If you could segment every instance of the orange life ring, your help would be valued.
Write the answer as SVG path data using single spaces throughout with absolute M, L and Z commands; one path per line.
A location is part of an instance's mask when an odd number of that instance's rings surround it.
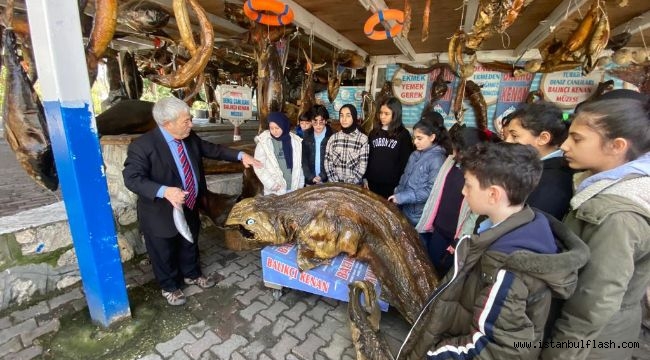
M 246 16 L 255 22 L 271 26 L 281 26 L 290 24 L 294 18 L 294 12 L 288 5 L 276 0 L 247 0 L 244 5 L 244 12 Z
M 385 9 L 378 11 L 367 20 L 364 26 L 364 31 L 367 37 L 373 40 L 383 40 L 397 36 L 403 30 L 404 16 L 404 11 L 393 9 Z M 390 30 L 375 30 L 375 26 L 386 20 L 395 20 L 396 24 L 392 26 Z

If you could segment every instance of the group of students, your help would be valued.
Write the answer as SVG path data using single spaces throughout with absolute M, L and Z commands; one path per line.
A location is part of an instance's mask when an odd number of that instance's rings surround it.
M 650 279 L 650 181 L 650 98 L 628 90 L 615 90 L 576 108 L 570 120 L 555 105 L 543 102 L 523 105 L 504 119 L 503 142 L 492 133 L 457 124 L 447 131 L 441 115 L 426 111 L 413 128 L 413 139 L 402 123 L 400 102 L 392 97 L 381 104 L 378 120 L 368 138 L 356 126 L 356 109 L 349 104 L 340 109 L 341 131 L 326 137 L 317 120 L 304 134 L 301 163 L 293 156 L 293 169 L 303 176 L 281 190 L 285 191 L 329 180 L 361 184 L 366 180 L 369 189 L 398 205 L 408 220 L 414 225 L 437 271 L 443 279 L 413 327 L 422 331 L 411 331 L 399 352 L 409 354 L 409 358 L 564 359 L 630 359 L 640 329 L 642 299 Z M 283 143 L 271 146 L 277 155 L 285 142 L 271 130 L 272 139 Z M 291 133 L 292 145 L 301 147 L 300 139 Z M 261 180 L 267 189 L 277 183 Z M 324 120 L 326 113 L 317 115 Z

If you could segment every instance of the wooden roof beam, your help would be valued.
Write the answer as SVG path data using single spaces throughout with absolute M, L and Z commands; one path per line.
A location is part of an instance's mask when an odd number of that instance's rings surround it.
M 465 0 L 467 8 L 466 9 L 463 27 L 464 33 L 471 33 L 478 11 L 479 4 L 479 0 Z
M 313 15 L 293 0 L 282 0 L 294 11 L 294 17 L 293 24 L 303 29 L 307 33 L 313 32 L 314 35 L 324 41 L 337 48 L 342 48 L 346 50 L 352 50 L 364 57 L 368 55 L 366 51 L 361 48 L 356 44 L 321 20 Z
M 622 24 L 613 29 L 611 33 L 611 37 L 617 35 L 626 31 L 628 31 L 632 34 L 643 31 L 650 27 L 650 11 L 646 12 L 633 18 L 625 23 Z
M 576 11 L 589 0 L 565 0 L 555 8 L 545 20 L 540 21 L 539 25 L 518 45 L 514 51 L 514 56 L 518 56 L 530 49 L 534 49 L 544 41 L 554 30 L 560 23 L 564 21 L 572 14 Z
M 247 30 L 235 24 L 224 18 L 215 15 L 206 11 L 206 14 L 210 22 L 213 26 L 217 26 L 233 32 L 240 34 L 246 32 Z M 151 0 L 151 1 L 167 8 L 173 16 L 173 0 Z M 189 13 L 192 14 L 192 12 Z
M 395 45 L 400 51 L 404 55 L 411 61 L 415 60 L 417 54 L 413 48 L 409 40 L 401 36 L 399 36 L 392 38 Z M 375 13 L 380 10 L 388 8 L 387 3 L 383 0 L 359 0 L 360 4 L 366 9 Z M 384 27 L 388 29 L 393 25 L 390 21 L 388 24 L 383 24 Z

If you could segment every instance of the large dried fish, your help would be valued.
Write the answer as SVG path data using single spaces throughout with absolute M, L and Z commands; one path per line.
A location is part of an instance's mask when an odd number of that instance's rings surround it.
M 166 75 L 157 75 L 151 76 L 151 80 L 166 87 L 173 88 L 183 87 L 202 72 L 206 66 L 211 56 L 214 42 L 214 33 L 212 25 L 207 17 L 205 10 L 198 4 L 197 0 L 187 0 L 190 4 L 195 12 L 198 19 L 201 30 L 200 44 L 195 54 L 188 62 L 183 65 L 174 73 Z
M 303 50 L 304 55 L 307 63 L 306 68 L 306 74 L 307 76 L 303 78 L 303 82 L 301 87 L 301 91 L 300 106 L 298 112 L 298 116 L 302 115 L 311 108 L 315 102 L 314 88 L 314 84 L 313 75 L 315 71 L 325 66 L 326 63 L 315 65 L 308 56 L 306 52 Z M 299 121 L 296 119 L 292 119 L 297 123 Z
M 328 73 L 328 85 L 327 89 L 328 95 L 328 99 L 330 103 L 333 103 L 336 98 L 338 94 L 341 83 L 342 77 L 342 71 L 339 71 L 335 60 L 333 58 L 332 63 L 332 69 Z
M 98 62 L 112 40 L 117 26 L 117 17 L 118 11 L 117 0 L 95 0 L 95 13 L 92 30 L 86 49 L 86 59 L 90 82 L 92 84 L 97 75 L 97 70 Z
M 481 92 L 481 87 L 472 80 L 468 80 L 466 83 L 466 96 L 471 104 L 474 111 L 476 122 L 477 127 L 481 130 L 487 129 L 487 105 L 484 97 Z
M 281 111 L 283 104 L 283 75 L 277 51 L 275 45 L 269 43 L 262 53 L 258 55 L 258 66 L 257 89 L 259 128 L 259 132 L 268 129 L 267 116 L 270 112 Z
M 430 8 L 431 4 L 431 0 L 425 0 L 425 6 L 423 14 L 423 23 L 421 37 L 421 41 L 424 42 L 428 39 L 429 33 Z
M 158 4 L 147 0 L 133 0 L 120 7 L 118 19 L 118 22 L 126 25 L 138 32 L 149 33 L 164 28 L 168 23 L 171 15 L 165 8 Z
M 337 183 L 327 183 L 322 185 L 303 188 L 281 196 L 261 196 L 245 199 L 235 205 L 229 215 L 225 225 L 240 229 L 243 236 L 242 241 L 252 245 L 245 248 L 259 247 L 272 244 L 296 243 L 298 248 L 297 262 L 300 269 L 307 270 L 342 253 L 355 257 L 370 264 L 382 287 L 381 295 L 407 319 L 411 324 L 439 282 L 415 230 L 397 208 L 381 197 L 359 186 Z
M 56 170 L 46 121 L 42 105 L 32 85 L 20 63 L 17 53 L 17 44 L 14 32 L 10 29 L 5 28 L 2 35 L 3 51 L 2 60 L 6 69 L 3 117 L 3 121 L 5 137 L 10 147 L 14 152 L 21 166 L 38 184 L 53 191 L 58 188 L 58 178 Z

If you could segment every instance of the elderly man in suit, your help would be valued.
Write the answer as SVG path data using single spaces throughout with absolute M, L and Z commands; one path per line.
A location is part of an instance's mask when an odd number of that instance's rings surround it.
M 202 140 L 192 129 L 192 119 L 187 105 L 182 101 L 173 97 L 160 99 L 153 107 L 153 116 L 158 126 L 138 138 L 129 146 L 123 172 L 124 182 L 127 188 L 138 195 L 137 210 L 140 229 L 144 236 L 146 248 L 151 261 L 155 277 L 162 289 L 162 294 L 170 305 L 183 305 L 186 300 L 181 288 L 183 284 L 194 284 L 207 289 L 216 283 L 202 275 L 199 260 L 199 251 L 197 241 L 190 242 L 180 235 L 174 224 L 173 215 L 173 207 L 182 209 L 194 240 L 198 238 L 200 223 L 197 201 L 207 189 L 202 161 L 202 157 L 231 161 L 241 161 L 245 167 L 253 166 L 260 167 L 261 163 L 248 154 Z

